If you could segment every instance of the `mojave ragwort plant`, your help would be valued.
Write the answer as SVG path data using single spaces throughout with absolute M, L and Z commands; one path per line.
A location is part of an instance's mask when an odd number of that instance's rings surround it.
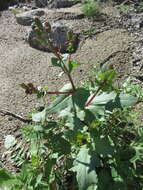
M 91 88 L 83 86 L 76 87 L 71 75 L 72 71 L 79 64 L 72 60 L 71 52 L 73 47 L 74 37 L 72 33 L 67 34 L 69 41 L 67 42 L 69 54 L 61 54 L 59 49 L 53 46 L 51 38 L 45 40 L 45 32 L 51 33 L 51 28 L 49 22 L 44 25 L 36 17 L 34 29 L 37 35 L 39 42 L 45 45 L 49 45 L 54 57 L 50 58 L 53 66 L 61 68 L 70 81 L 59 92 L 49 92 L 47 88 L 41 88 L 35 87 L 32 83 L 26 84 L 21 84 L 27 94 L 35 94 L 41 98 L 50 95 L 56 95 L 56 99 L 49 105 L 45 105 L 41 110 L 32 114 L 32 122 L 22 128 L 23 135 L 22 140 L 9 150 L 14 151 L 13 160 L 21 167 L 19 173 L 12 174 L 4 169 L 0 169 L 0 186 L 8 190 L 103 190 L 107 189 L 112 190 L 118 190 L 141 189 L 143 186 L 142 180 L 143 176 L 142 168 L 143 154 L 143 130 L 136 131 L 130 124 L 126 117 L 129 108 L 137 102 L 137 98 L 129 94 L 124 94 L 121 90 L 114 87 L 114 80 L 116 73 L 113 69 L 109 69 L 108 64 L 103 64 L 99 71 L 95 74 L 95 78 L 91 82 Z M 55 120 L 51 119 L 51 115 L 56 114 Z

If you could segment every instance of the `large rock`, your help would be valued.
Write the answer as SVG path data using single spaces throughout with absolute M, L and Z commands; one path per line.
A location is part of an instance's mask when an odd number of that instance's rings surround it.
M 33 10 L 27 11 L 23 13 L 17 14 L 16 17 L 17 23 L 25 26 L 29 26 L 33 23 L 35 16 L 39 16 L 39 17 L 43 15 L 44 15 L 45 12 L 44 11 L 40 9 L 35 9 L 37 10 Z
M 53 41 L 53 45 L 56 47 L 60 48 L 60 52 L 62 53 L 66 53 L 67 52 L 67 48 L 66 43 L 68 41 L 67 37 L 67 33 L 72 30 L 70 29 L 62 23 L 60 22 L 54 22 L 52 23 L 51 24 L 51 30 L 50 37 Z M 49 47 L 44 44 L 40 44 L 37 40 L 37 36 L 35 32 L 36 31 L 31 30 L 28 34 L 27 38 L 28 42 L 30 45 L 30 46 L 39 50 L 50 52 L 50 51 Z M 76 50 L 78 44 L 78 40 L 77 37 L 75 41 L 74 48 Z M 48 38 L 48 34 L 46 32 L 45 35 L 45 39 Z M 76 37 L 76 35 L 74 36 Z

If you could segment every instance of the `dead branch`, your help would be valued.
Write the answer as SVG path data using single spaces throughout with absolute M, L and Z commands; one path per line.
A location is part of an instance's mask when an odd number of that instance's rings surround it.
M 0 115 L 1 113 L 4 117 L 6 115 L 11 116 L 25 123 L 29 123 L 32 122 L 32 119 L 28 118 L 25 118 L 19 115 L 6 110 L 0 110 Z

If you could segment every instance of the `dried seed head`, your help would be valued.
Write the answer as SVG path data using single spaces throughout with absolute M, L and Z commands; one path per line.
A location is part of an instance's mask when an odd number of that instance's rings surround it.
M 51 26 L 49 22 L 45 22 L 45 28 L 46 32 L 51 32 Z

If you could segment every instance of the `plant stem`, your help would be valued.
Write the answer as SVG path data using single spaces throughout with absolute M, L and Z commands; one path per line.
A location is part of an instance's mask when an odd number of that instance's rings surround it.
M 85 105 L 85 107 L 89 106 L 92 101 L 96 96 L 98 93 L 102 88 L 101 85 L 97 90 L 95 94 L 93 94 L 93 95 Z
M 66 67 L 64 62 L 63 61 L 61 57 L 60 60 L 61 61 L 63 65 L 63 69 L 65 73 L 68 77 L 71 84 L 74 92 L 76 91 L 76 89 L 72 78 L 68 70 L 67 71 L 67 67 Z
M 48 42 L 50 45 L 52 53 L 60 60 L 58 61 L 61 61 L 63 65 L 62 69 L 64 72 L 68 77 L 73 89 L 73 91 L 76 91 L 76 89 L 72 78 L 69 72 L 66 67 L 64 62 L 63 62 L 61 54 L 56 50 L 55 49 L 55 48 L 51 43 L 49 39 L 48 38 Z M 69 61 L 71 59 L 71 55 L 70 54 Z
M 92 101 L 96 96 L 101 89 L 102 89 L 106 82 L 106 80 L 104 80 L 98 88 L 96 92 L 95 91 L 95 95 L 94 93 L 93 95 L 85 105 L 85 107 L 89 106 Z
M 71 95 L 75 92 L 72 91 L 68 92 L 64 92 L 57 91 L 53 92 L 46 92 L 46 94 L 57 95 L 61 95 L 59 94 L 63 95 L 61 94 L 66 95 Z
M 72 78 L 70 74 L 68 72 L 67 75 L 70 81 L 74 92 L 76 91 L 76 89 Z

